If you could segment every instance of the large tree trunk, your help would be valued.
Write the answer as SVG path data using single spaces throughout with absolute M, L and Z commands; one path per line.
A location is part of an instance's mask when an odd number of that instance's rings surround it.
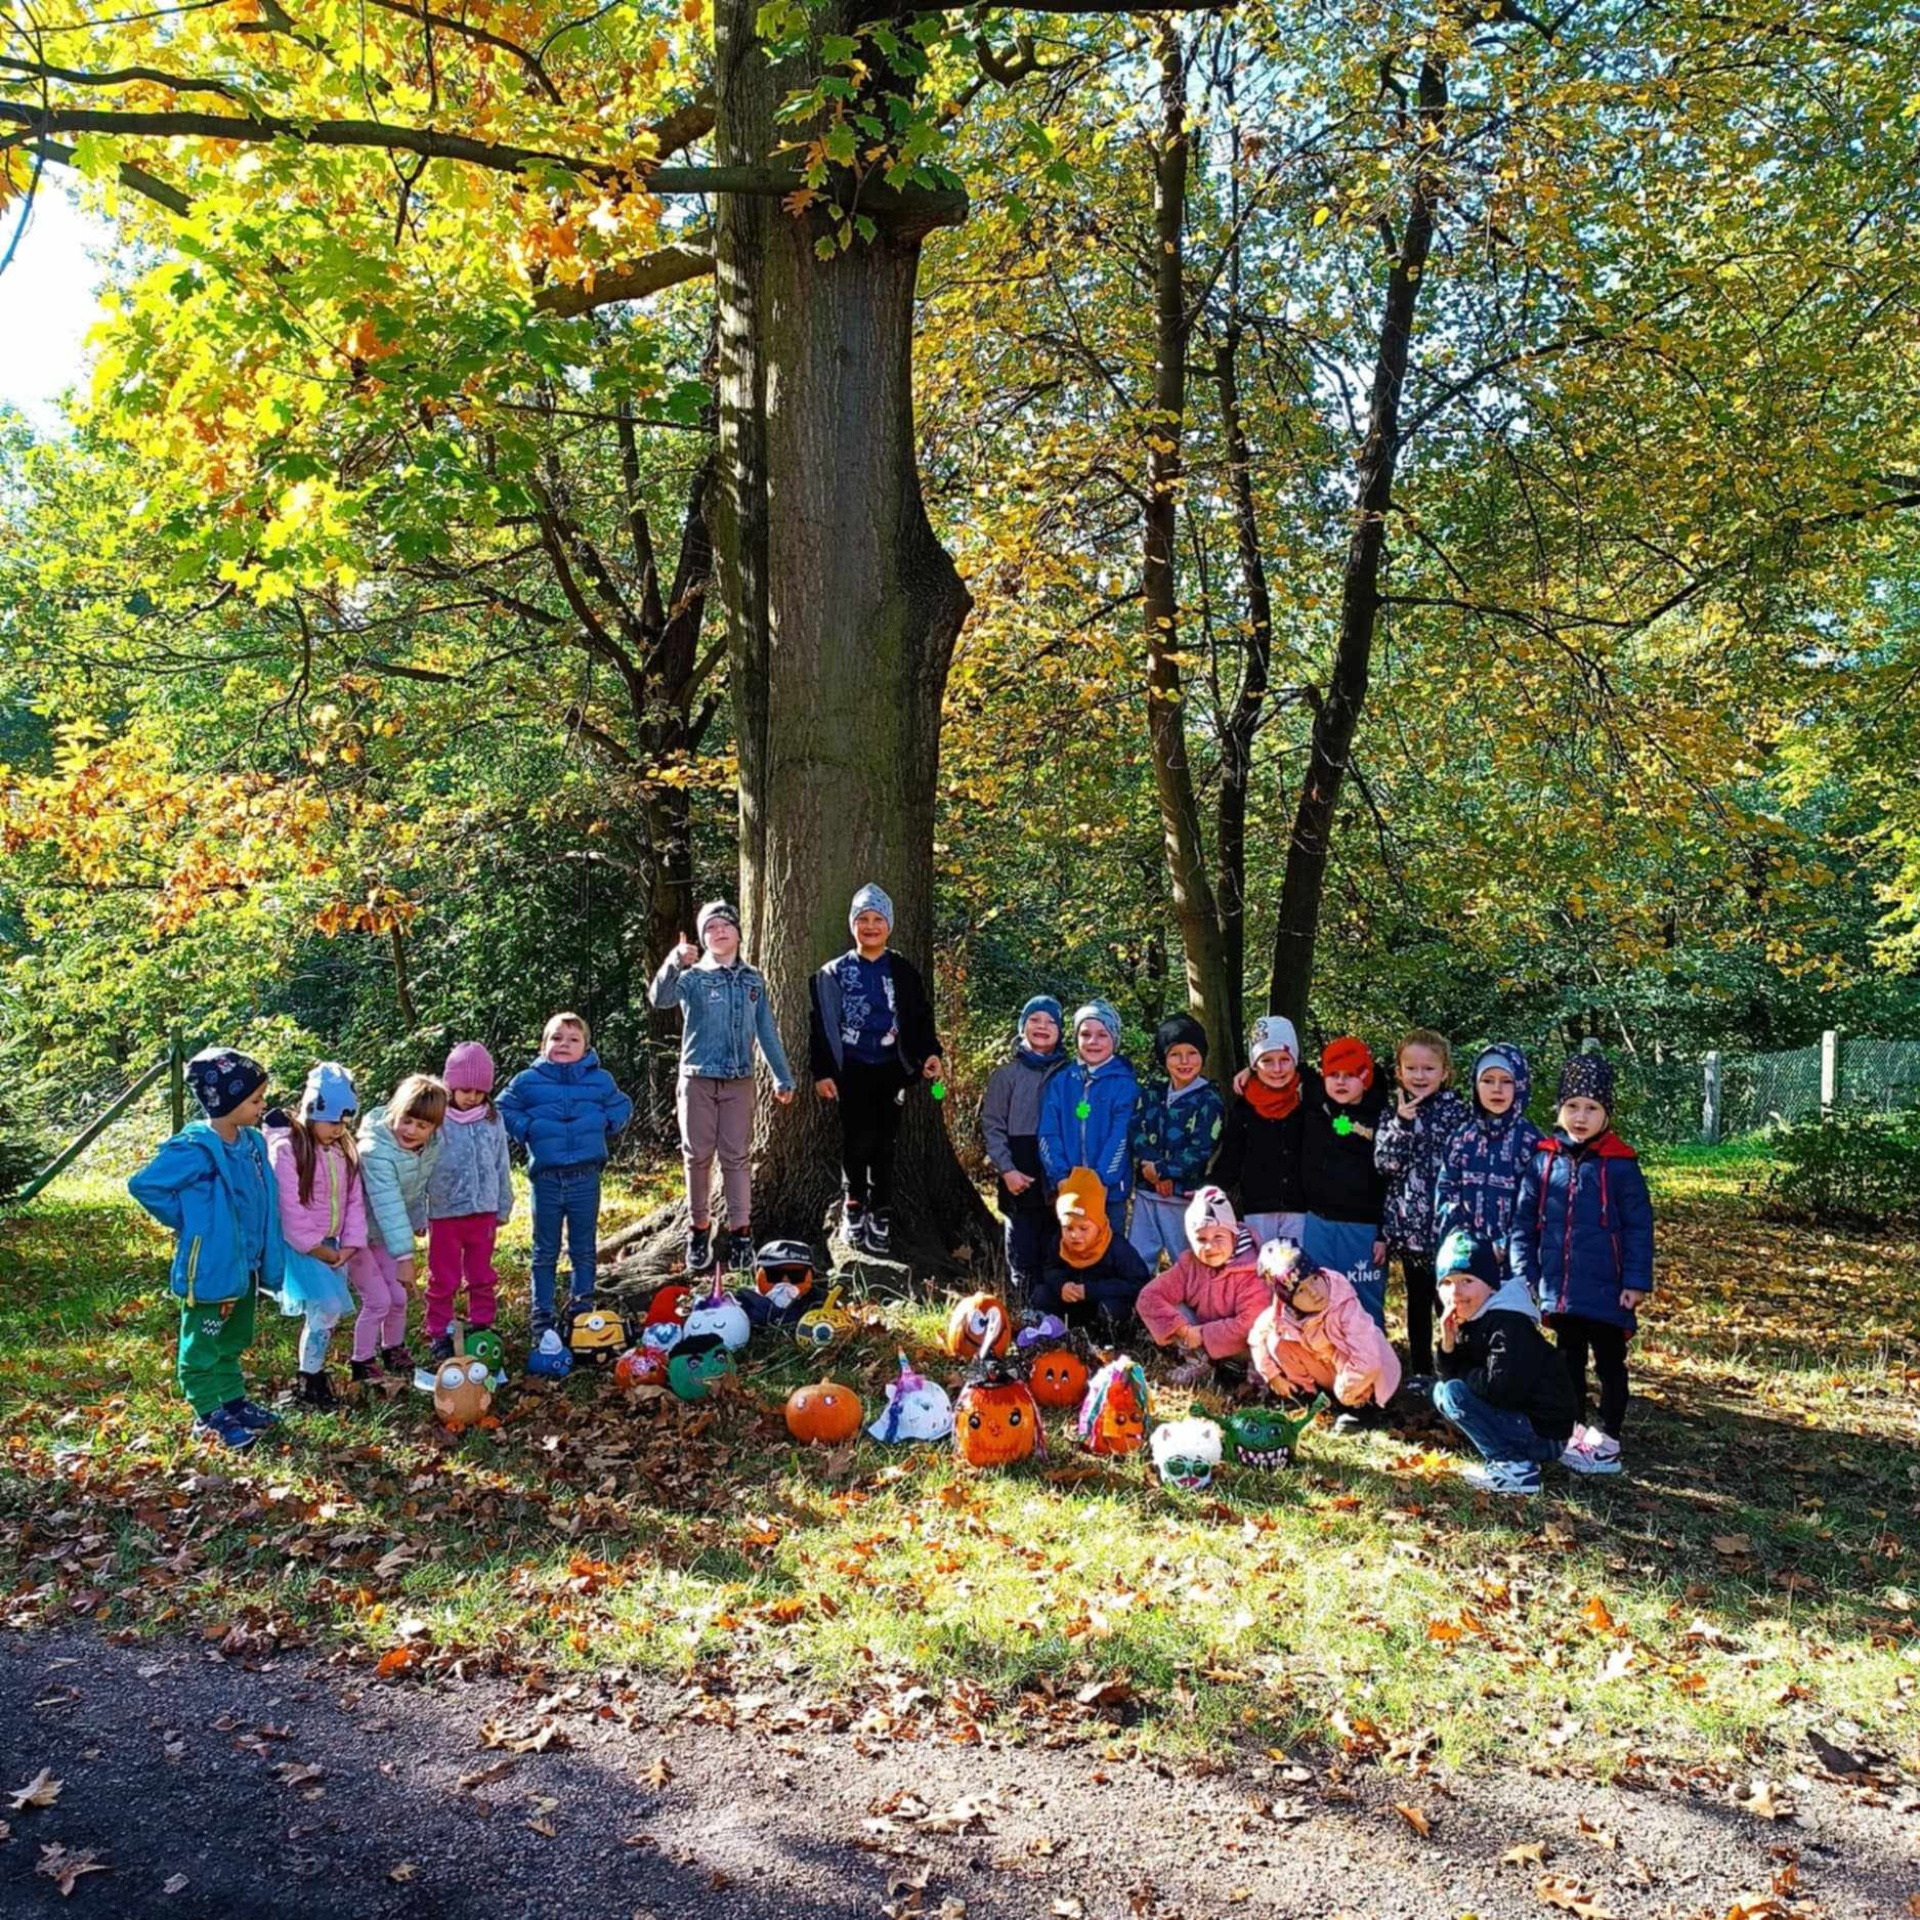
M 1416 158 L 1403 237 L 1394 254 L 1378 340 L 1366 437 L 1359 456 L 1355 521 L 1343 574 L 1340 633 L 1330 681 L 1316 708 L 1309 760 L 1296 810 L 1274 940 L 1268 1008 L 1303 1024 L 1306 1018 L 1335 812 L 1369 682 L 1370 661 L 1380 602 L 1380 577 L 1400 443 L 1400 414 L 1415 312 L 1430 247 L 1439 185 L 1430 159 L 1439 147 L 1449 103 L 1444 63 L 1431 52 L 1421 64 L 1413 132 Z
M 802 1092 L 792 1109 L 770 1109 L 756 1166 L 755 1231 L 816 1235 L 839 1190 L 837 1114 L 813 1092 L 806 1061 L 810 974 L 849 945 L 849 899 L 862 882 L 879 881 L 896 903 L 895 944 L 932 982 L 933 836 L 941 709 L 952 649 L 972 602 L 924 512 L 914 448 L 911 353 L 916 275 L 925 224 L 895 215 L 873 241 L 818 259 L 820 226 L 764 199 L 727 196 L 718 217 L 720 460 L 712 512 L 719 593 L 729 636 L 738 739 L 742 900 L 748 953 L 763 970 Z M 896 1239 L 916 1257 L 993 1255 L 993 1224 L 955 1159 L 939 1108 L 923 1088 L 909 1092 L 896 1187 Z M 722 165 L 760 164 L 794 129 L 774 126 L 773 108 L 798 76 L 769 64 L 753 37 L 757 0 L 723 0 L 717 15 L 718 157 Z

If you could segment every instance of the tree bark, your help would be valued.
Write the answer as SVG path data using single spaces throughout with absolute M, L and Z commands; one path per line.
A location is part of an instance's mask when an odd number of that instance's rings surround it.
M 802 1093 L 791 1109 L 766 1108 L 756 1165 L 755 1230 L 816 1236 L 840 1190 L 838 1114 L 814 1093 L 806 1059 L 810 975 L 849 944 L 848 903 L 860 884 L 877 880 L 895 901 L 894 945 L 933 983 L 933 839 L 941 706 L 953 647 L 972 601 L 925 514 L 915 456 L 911 380 L 912 325 L 922 231 L 900 219 L 824 261 L 814 251 L 824 226 L 759 199 L 723 199 L 717 222 L 720 454 L 712 514 L 718 587 L 729 639 L 738 738 L 742 904 L 748 953 L 762 969 Z M 939 1108 L 921 1087 L 908 1092 L 894 1205 L 897 1244 L 919 1260 L 996 1257 L 993 1223 L 956 1161 Z M 774 125 L 774 107 L 801 75 L 769 63 L 753 36 L 757 0 L 721 0 L 716 23 L 719 157 L 723 165 L 759 165 L 794 128 Z M 842 0 L 817 25 L 834 32 L 856 9 Z
M 1401 445 L 1400 411 L 1416 309 L 1432 239 L 1439 185 L 1430 157 L 1440 143 L 1450 103 L 1444 61 L 1430 51 L 1422 61 L 1413 116 L 1416 153 L 1404 232 L 1392 261 L 1378 341 L 1366 433 L 1357 464 L 1356 516 L 1343 573 L 1340 630 L 1330 681 L 1316 708 L 1309 759 L 1295 813 L 1274 940 L 1268 1008 L 1303 1025 L 1307 1014 L 1335 811 L 1366 696 L 1380 601 L 1380 577 L 1386 544 L 1386 524 Z
M 1163 20 L 1159 33 L 1162 121 L 1153 149 L 1155 189 L 1155 361 L 1153 409 L 1148 425 L 1148 497 L 1144 517 L 1143 597 L 1148 661 L 1147 715 L 1156 789 L 1171 892 L 1183 946 L 1188 1008 L 1208 1032 L 1210 1060 L 1230 1074 L 1238 1062 L 1237 1021 L 1188 748 L 1179 630 L 1176 550 L 1190 325 L 1184 280 L 1184 246 L 1189 150 L 1185 52 L 1174 23 Z

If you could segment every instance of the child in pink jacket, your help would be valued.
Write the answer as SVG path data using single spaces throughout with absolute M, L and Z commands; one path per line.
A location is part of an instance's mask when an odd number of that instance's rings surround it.
M 332 1330 L 356 1305 L 346 1277 L 349 1262 L 368 1242 L 366 1211 L 353 1125 L 358 1097 L 344 1067 L 325 1061 L 309 1071 L 297 1115 L 270 1114 L 264 1124 L 268 1155 L 274 1174 L 286 1254 L 282 1312 L 305 1317 L 299 1349 L 298 1402 L 314 1409 L 329 1410 L 339 1405 L 325 1367 Z
M 1402 1370 L 1390 1342 L 1368 1312 L 1344 1274 L 1310 1265 L 1297 1242 L 1277 1239 L 1260 1250 L 1259 1271 L 1274 1296 L 1252 1328 L 1249 1341 L 1253 1363 L 1272 1393 L 1286 1398 L 1304 1397 L 1329 1390 L 1345 1410 L 1336 1423 L 1336 1432 L 1384 1425 L 1383 1409 L 1398 1389 Z
M 1141 1291 L 1135 1309 L 1151 1337 L 1162 1346 L 1185 1348 L 1191 1357 L 1170 1376 L 1176 1384 L 1192 1385 L 1213 1372 L 1228 1380 L 1243 1378 L 1250 1330 L 1267 1305 L 1268 1292 L 1260 1277 L 1251 1236 L 1242 1228 L 1224 1190 L 1209 1183 L 1196 1190 L 1184 1216 L 1189 1250 Z

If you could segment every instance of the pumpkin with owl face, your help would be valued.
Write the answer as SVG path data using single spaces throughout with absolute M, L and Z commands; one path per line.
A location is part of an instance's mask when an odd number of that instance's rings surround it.
M 1122 1354 L 1103 1366 L 1093 1377 L 1077 1418 L 1077 1435 L 1081 1446 L 1090 1453 L 1106 1456 L 1133 1455 L 1145 1444 L 1149 1405 L 1146 1377 L 1139 1363 Z
M 785 1406 L 785 1421 L 793 1437 L 804 1444 L 837 1446 L 851 1439 L 858 1431 L 865 1411 L 859 1398 L 846 1386 L 831 1380 L 800 1386 L 789 1397 Z
M 491 1375 L 486 1362 L 476 1356 L 457 1355 L 440 1363 L 436 1369 L 433 1396 L 435 1412 L 444 1425 L 456 1433 L 477 1425 L 488 1413 L 492 1402 Z
M 976 1468 L 1007 1467 L 1036 1456 L 1045 1458 L 1045 1439 L 1040 1409 L 1016 1366 L 991 1356 L 971 1368 L 954 1407 L 954 1436 L 956 1452 L 968 1466 Z
M 797 1343 L 804 1348 L 817 1351 L 824 1350 L 848 1338 L 855 1329 L 854 1318 L 841 1305 L 841 1289 L 833 1287 L 822 1305 L 805 1312 L 795 1325 L 794 1334 Z
M 1011 1316 L 1004 1301 L 992 1294 L 980 1292 L 968 1296 L 957 1303 L 950 1314 L 946 1330 L 946 1347 L 951 1356 L 965 1360 L 974 1360 L 1007 1352 L 1012 1340 Z

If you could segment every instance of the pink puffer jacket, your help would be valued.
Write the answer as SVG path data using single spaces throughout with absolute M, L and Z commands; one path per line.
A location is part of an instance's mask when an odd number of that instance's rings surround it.
M 342 1248 L 359 1249 L 369 1244 L 363 1185 L 338 1144 L 316 1149 L 310 1200 L 303 1202 L 299 1194 L 299 1172 L 290 1128 L 270 1127 L 265 1131 L 269 1158 L 276 1180 L 282 1228 L 287 1246 L 305 1254 L 332 1236 Z
M 1136 1311 L 1151 1336 L 1162 1345 L 1181 1324 L 1199 1325 L 1206 1354 L 1213 1359 L 1235 1359 L 1248 1353 L 1248 1334 L 1270 1295 L 1254 1264 L 1237 1254 L 1224 1268 L 1207 1267 L 1189 1250 L 1144 1288 L 1136 1302 Z
M 1391 1344 L 1367 1312 L 1344 1274 L 1326 1271 L 1328 1301 L 1324 1311 L 1303 1318 L 1274 1298 L 1256 1321 L 1248 1338 L 1253 1361 L 1262 1378 L 1276 1393 L 1287 1394 L 1329 1390 L 1343 1406 L 1359 1406 L 1370 1398 L 1383 1408 L 1401 1384 L 1401 1366 Z

